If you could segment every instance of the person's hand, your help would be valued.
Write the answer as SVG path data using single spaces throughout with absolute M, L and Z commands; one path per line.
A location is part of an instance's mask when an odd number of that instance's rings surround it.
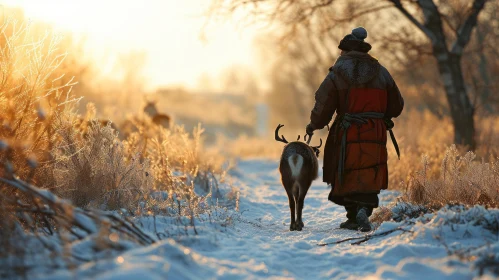
M 313 125 L 312 124 L 308 124 L 306 127 L 306 133 L 309 135 L 313 135 L 313 133 L 315 129 Z

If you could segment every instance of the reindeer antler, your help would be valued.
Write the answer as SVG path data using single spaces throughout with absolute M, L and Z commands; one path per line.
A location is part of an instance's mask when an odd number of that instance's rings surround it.
M 321 148 L 321 147 L 323 143 L 322 139 L 320 137 L 320 144 L 317 146 L 310 146 L 315 153 L 318 158 L 320 151 L 319 149 Z M 304 139 L 308 145 L 310 143 L 311 139 L 312 136 L 307 134 L 306 134 L 304 138 Z
M 322 145 L 323 143 L 321 138 L 320 137 L 320 142 L 319 146 L 312 146 L 312 148 L 314 148 L 319 149 Z
M 318 149 L 322 146 L 322 142 L 323 143 L 321 138 L 320 137 L 320 142 L 319 146 L 311 146 L 311 147 L 315 153 L 318 158 L 319 156 L 320 150 Z
M 285 144 L 289 143 L 282 134 L 279 138 L 279 134 L 278 133 L 280 128 L 284 126 L 284 125 L 279 124 L 276 129 L 275 132 L 275 140 L 280 142 L 287 143 Z

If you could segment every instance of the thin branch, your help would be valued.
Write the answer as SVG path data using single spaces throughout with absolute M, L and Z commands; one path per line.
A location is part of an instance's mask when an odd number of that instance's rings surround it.
M 346 22 L 350 22 L 355 19 L 367 14 L 376 12 L 384 10 L 390 8 L 394 7 L 393 6 L 392 4 L 389 4 L 385 5 L 381 5 L 376 7 L 368 8 L 359 12 L 353 14 L 348 16 L 349 17 L 333 19 L 334 22 L 341 23 Z
M 401 231 L 405 233 L 410 232 L 408 233 L 413 233 L 413 231 L 402 228 L 409 223 L 407 222 L 402 225 L 396 228 L 382 232 L 373 234 L 369 234 L 362 237 L 354 237 L 327 243 L 320 243 L 316 245 L 321 246 L 334 245 L 350 241 L 357 240 L 359 240 L 350 244 L 352 245 L 359 245 L 375 237 L 380 237 L 385 236 L 397 231 Z
M 28 195 L 41 200 L 48 205 L 50 211 L 53 211 L 53 216 L 56 216 L 67 223 L 66 228 L 72 232 L 72 227 L 76 227 L 89 234 L 97 233 L 99 224 L 111 224 L 111 228 L 130 237 L 132 239 L 143 245 L 149 245 L 155 242 L 152 238 L 130 221 L 123 219 L 112 213 L 108 213 L 96 210 L 85 210 L 75 207 L 66 201 L 61 199 L 47 190 L 40 189 L 14 176 L 13 180 L 0 177 L 0 182 L 4 183 L 4 185 L 12 187 Z
M 463 24 L 458 28 L 457 38 L 452 47 L 451 52 L 458 55 L 462 54 L 464 48 L 470 40 L 471 34 L 473 30 L 477 23 L 477 19 L 480 12 L 484 7 L 487 0 L 474 0 L 470 13 L 470 14 Z
M 439 12 L 440 16 L 442 19 L 444 23 L 446 23 L 449 28 L 453 31 L 456 36 L 458 35 L 458 31 L 456 27 L 455 28 L 448 16 Z
M 416 19 L 413 15 L 408 12 L 402 4 L 400 0 L 387 0 L 391 2 L 392 2 L 397 9 L 418 28 L 432 41 L 436 41 L 436 37 L 434 33 L 424 25 Z

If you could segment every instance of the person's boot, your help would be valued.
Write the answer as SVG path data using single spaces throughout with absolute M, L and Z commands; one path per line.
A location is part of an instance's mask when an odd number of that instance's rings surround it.
M 340 228 L 352 230 L 356 230 L 360 227 L 359 226 L 355 220 L 348 219 L 348 220 L 340 224 Z
M 369 221 L 369 218 L 367 214 L 367 208 L 363 207 L 358 210 L 356 218 L 356 221 L 358 225 L 358 229 L 363 232 L 366 232 L 371 231 L 371 225 Z

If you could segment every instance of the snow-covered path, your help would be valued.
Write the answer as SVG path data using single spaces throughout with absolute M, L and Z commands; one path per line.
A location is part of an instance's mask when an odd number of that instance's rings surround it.
M 424 266 L 426 274 L 433 272 L 432 265 L 424 265 L 429 257 L 444 257 L 448 255 L 441 246 L 433 247 L 429 244 L 423 248 L 401 242 L 399 237 L 391 242 L 389 236 L 384 239 L 374 239 L 359 246 L 352 245 L 348 242 L 342 244 L 323 247 L 316 244 L 363 236 L 361 232 L 340 229 L 338 225 L 346 219 L 344 208 L 327 201 L 329 190 L 320 178 L 314 182 L 306 197 L 303 216 L 305 225 L 304 231 L 289 231 L 289 209 L 287 197 L 281 184 L 276 161 L 247 160 L 239 163 L 238 170 L 232 173 L 239 183 L 238 187 L 241 191 L 241 200 L 240 207 L 242 214 L 241 220 L 235 224 L 233 231 L 229 234 L 220 236 L 219 242 L 220 246 L 217 250 L 207 249 L 199 253 L 246 270 L 235 278 L 258 277 L 264 278 L 279 277 L 298 279 L 353 279 L 378 273 L 382 280 L 390 276 L 383 272 L 383 266 L 387 266 L 388 270 L 396 270 L 398 278 L 417 279 L 420 275 L 420 265 Z M 457 277 L 452 273 L 448 274 L 435 271 L 437 276 L 452 279 L 470 279 Z M 393 193 L 387 191 L 381 195 L 382 202 L 389 200 L 384 198 L 393 199 Z M 393 268 L 398 265 L 405 266 L 403 262 L 404 258 L 415 258 L 407 261 L 408 267 Z M 400 275 L 400 270 L 408 270 Z M 393 237 L 400 234 L 394 232 Z
M 307 195 L 303 214 L 305 225 L 304 231 L 289 231 L 289 211 L 287 198 L 279 180 L 277 161 L 247 160 L 239 163 L 238 168 L 230 173 L 233 185 L 240 189 L 240 212 L 226 227 L 207 222 L 200 222 L 197 226 L 200 234 L 183 237 L 176 241 L 169 239 L 160 241 L 152 246 L 130 250 L 118 258 L 86 265 L 75 272 L 59 274 L 56 278 L 64 279 L 68 276 L 87 277 L 103 279 L 419 279 L 423 276 L 428 279 L 471 279 L 477 274 L 469 266 L 449 256 L 442 243 L 434 239 L 437 234 L 447 240 L 449 248 L 458 247 L 464 244 L 477 247 L 490 242 L 496 251 L 499 247 L 495 237 L 465 223 L 442 227 L 438 216 L 453 215 L 443 212 L 428 218 L 428 223 L 417 223 L 412 228 L 417 234 L 395 232 L 387 236 L 373 239 L 359 245 L 352 245 L 348 242 L 329 246 L 317 246 L 318 243 L 330 242 L 347 238 L 363 236 L 360 232 L 339 229 L 339 225 L 345 218 L 344 209 L 327 201 L 328 189 L 319 179 L 312 186 Z M 401 223 L 384 222 L 377 232 L 397 227 Z M 393 192 L 382 192 L 382 201 L 393 199 Z M 159 222 L 158 227 L 167 227 Z
M 241 197 L 240 207 L 242 214 L 241 221 L 236 224 L 235 229 L 237 235 L 229 237 L 221 241 L 228 249 L 224 257 L 230 260 L 251 260 L 262 267 L 261 276 L 286 276 L 299 279 L 309 278 L 310 279 L 329 278 L 340 275 L 353 269 L 358 270 L 369 266 L 373 269 L 373 264 L 369 262 L 359 263 L 347 260 L 355 255 L 341 259 L 339 268 L 338 258 L 345 249 L 322 247 L 315 245 L 320 242 L 343 239 L 354 236 L 360 236 L 360 233 L 339 229 L 339 223 L 345 220 L 345 210 L 327 201 L 329 190 L 319 179 L 313 184 L 306 197 L 303 215 L 305 227 L 301 232 L 295 231 L 290 233 L 289 228 L 290 216 L 287 196 L 281 184 L 276 162 L 268 161 L 245 161 L 240 163 L 237 171 L 233 173 L 240 183 Z M 248 252 L 248 247 L 253 249 Z

